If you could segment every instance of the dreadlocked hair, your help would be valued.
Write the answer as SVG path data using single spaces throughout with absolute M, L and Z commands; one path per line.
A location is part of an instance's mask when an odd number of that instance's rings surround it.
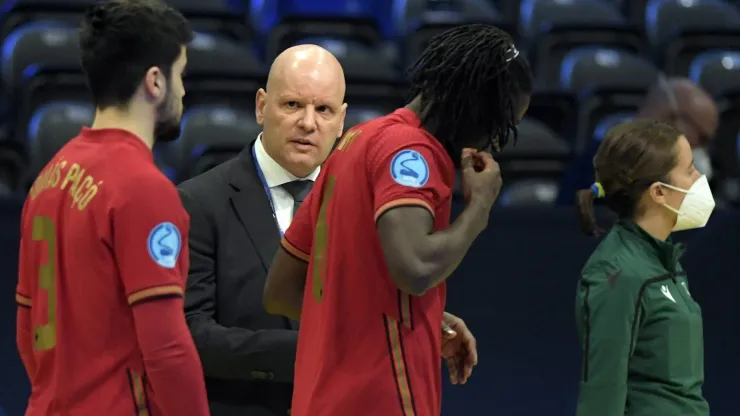
M 456 27 L 432 38 L 427 48 L 406 73 L 411 86 L 407 98 L 407 104 L 420 95 L 422 108 L 421 120 L 452 155 L 461 150 L 461 142 L 487 137 L 489 147 L 503 149 L 512 133 L 515 142 L 517 137 L 517 100 L 521 93 L 531 93 L 533 80 L 528 62 L 517 51 L 510 36 L 504 31 L 493 26 L 482 24 L 470 24 Z

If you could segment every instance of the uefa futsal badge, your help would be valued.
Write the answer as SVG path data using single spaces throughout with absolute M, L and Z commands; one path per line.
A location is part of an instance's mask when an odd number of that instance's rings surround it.
M 429 178 L 429 167 L 423 156 L 418 151 L 407 149 L 399 152 L 394 156 L 391 163 L 390 172 L 395 182 L 401 185 L 415 188 L 420 187 L 426 184 Z
M 151 257 L 157 264 L 165 268 L 175 268 L 182 244 L 181 235 L 177 227 L 173 224 L 169 222 L 165 222 L 159 224 L 153 228 L 148 237 L 148 250 Z

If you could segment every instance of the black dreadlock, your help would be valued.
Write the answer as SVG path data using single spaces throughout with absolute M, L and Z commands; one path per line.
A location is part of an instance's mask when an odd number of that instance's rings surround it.
M 421 115 L 423 124 L 444 146 L 456 162 L 463 147 L 495 148 L 497 143 L 501 150 L 508 143 L 510 131 L 517 138 L 517 113 L 516 102 L 521 93 L 531 94 L 533 80 L 528 62 L 516 49 L 510 36 L 505 32 L 493 26 L 481 24 L 471 24 L 453 28 L 431 39 L 427 48 L 407 73 L 411 86 L 407 99 L 408 103 L 420 95 L 422 108 Z

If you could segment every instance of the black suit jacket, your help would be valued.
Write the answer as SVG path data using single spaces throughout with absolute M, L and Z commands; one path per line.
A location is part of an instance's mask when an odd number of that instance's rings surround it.
M 186 317 L 203 365 L 212 416 L 286 416 L 290 407 L 297 338 L 297 332 L 287 318 L 268 314 L 263 308 L 262 297 L 267 271 L 279 244 L 280 236 L 265 189 L 257 173 L 252 156 L 252 142 L 235 158 L 181 184 L 179 190 L 184 205 L 190 216 L 189 246 L 190 250 L 190 265 L 185 298 Z

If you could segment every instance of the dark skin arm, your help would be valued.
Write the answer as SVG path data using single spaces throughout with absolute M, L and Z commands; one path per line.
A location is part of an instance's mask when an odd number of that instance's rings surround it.
M 486 226 L 490 207 L 483 203 L 472 201 L 448 229 L 433 233 L 434 219 L 431 213 L 425 208 L 412 206 L 395 208 L 383 214 L 377 221 L 377 228 L 387 265 L 392 279 L 401 291 L 418 296 L 447 279 L 460 263 L 475 239 Z
M 267 313 L 285 316 L 294 320 L 300 320 L 308 263 L 291 255 L 281 247 L 279 247 L 269 270 L 263 295 L 263 303 Z
M 412 295 L 420 296 L 430 289 L 447 279 L 460 263 L 475 239 L 487 226 L 490 210 L 497 197 L 501 187 L 501 178 L 499 166 L 488 153 L 478 152 L 473 149 L 464 149 L 462 155 L 462 182 L 466 203 L 466 208 L 449 228 L 441 231 L 433 232 L 434 220 L 431 212 L 421 207 L 402 206 L 384 213 L 378 220 L 376 225 L 391 278 L 401 290 Z

